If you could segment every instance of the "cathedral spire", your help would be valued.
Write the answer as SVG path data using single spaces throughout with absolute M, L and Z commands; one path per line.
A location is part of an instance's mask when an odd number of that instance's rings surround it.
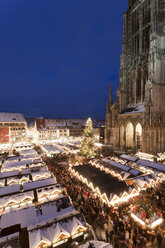
M 110 88 L 109 101 L 110 106 L 112 106 L 113 102 L 112 88 L 112 85 L 110 80 Z

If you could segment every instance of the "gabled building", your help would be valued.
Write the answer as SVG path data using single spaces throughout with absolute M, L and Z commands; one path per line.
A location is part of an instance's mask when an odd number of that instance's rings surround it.
M 83 133 L 86 123 L 86 119 L 56 119 L 38 118 L 40 119 L 36 119 L 36 128 L 38 135 L 38 140 L 53 140 L 58 138 L 77 137 L 81 137 Z M 101 127 L 104 123 L 104 121 L 100 120 L 93 120 L 93 127 L 95 139 L 96 141 L 100 141 L 100 133 Z
M 53 140 L 62 137 L 69 137 L 70 133 L 69 134 L 69 129 L 67 128 L 67 124 L 65 120 L 61 119 L 50 119 L 38 118 L 40 119 L 36 119 L 36 127 L 38 134 L 38 140 Z

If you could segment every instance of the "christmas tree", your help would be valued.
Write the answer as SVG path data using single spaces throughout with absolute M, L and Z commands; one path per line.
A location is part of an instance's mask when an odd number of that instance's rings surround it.
M 80 153 L 85 157 L 90 158 L 95 156 L 96 154 L 95 144 L 94 144 L 95 142 L 93 130 L 92 122 L 91 118 L 88 118 L 83 134 L 83 135 L 80 147 Z

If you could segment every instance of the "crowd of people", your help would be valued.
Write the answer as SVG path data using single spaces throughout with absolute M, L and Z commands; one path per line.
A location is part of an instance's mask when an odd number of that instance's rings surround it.
M 57 164 L 55 160 L 50 159 L 45 161 L 56 177 L 58 182 L 67 190 L 67 193 L 70 197 L 75 208 L 76 209 L 82 212 L 86 220 L 93 228 L 95 233 L 98 240 L 102 240 L 108 242 L 114 246 L 112 247 L 129 247 L 133 248 L 136 247 L 140 248 L 144 247 L 149 243 L 153 244 L 157 244 L 159 248 L 165 247 L 164 233 L 162 229 L 157 228 L 156 230 L 152 231 L 146 229 L 134 222 L 130 215 L 130 205 L 134 204 L 133 200 L 137 201 L 137 198 L 121 205 L 117 207 L 110 207 L 105 204 L 87 185 L 81 182 L 73 175 L 72 176 L 70 172 L 67 165 Z M 140 197 L 144 198 L 143 194 L 155 196 L 152 192 L 152 190 L 149 190 L 139 196 Z M 165 197 L 163 190 L 156 195 L 160 198 Z M 157 198 L 157 204 L 160 205 L 160 200 Z M 154 194 L 155 192 L 154 188 L 153 190 Z M 154 245 L 149 247 L 155 247 Z
M 164 219 L 165 217 L 165 191 L 164 191 L 159 188 L 153 187 L 155 188 L 149 188 L 141 194 L 141 197 L 138 197 L 130 201 L 134 207 L 133 210 L 133 212 L 145 222 L 148 221 L 147 225 L 152 223 L 158 219 L 163 217 Z

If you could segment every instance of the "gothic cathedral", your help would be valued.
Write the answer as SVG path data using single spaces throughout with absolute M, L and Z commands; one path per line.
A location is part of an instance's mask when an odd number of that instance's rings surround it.
M 123 42 L 120 66 L 120 73 L 119 86 L 116 97 L 116 101 L 112 103 L 112 91 L 110 85 L 110 91 L 109 102 L 107 103 L 106 114 L 105 139 L 105 144 L 108 144 L 115 148 L 119 148 L 125 150 L 129 149 L 135 152 L 139 150 L 145 152 L 150 153 L 165 152 L 165 0 L 128 0 L 128 10 L 124 13 L 123 22 Z

